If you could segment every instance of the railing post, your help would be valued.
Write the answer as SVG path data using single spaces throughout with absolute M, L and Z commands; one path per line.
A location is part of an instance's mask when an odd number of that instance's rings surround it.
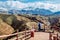
M 18 40 L 18 34 L 16 36 L 17 37 L 16 40 Z M 18 32 L 18 31 L 17 29 L 17 34 Z
M 54 40 L 58 40 L 58 33 L 56 34 L 54 34 L 53 39 Z
M 49 40 L 52 40 L 52 35 L 53 34 L 49 33 Z
M 53 40 L 57 40 L 57 37 L 55 36 L 53 36 Z
M 58 40 L 58 32 L 57 34 L 57 40 Z
M 34 30 L 32 28 L 31 33 L 31 37 L 34 37 Z

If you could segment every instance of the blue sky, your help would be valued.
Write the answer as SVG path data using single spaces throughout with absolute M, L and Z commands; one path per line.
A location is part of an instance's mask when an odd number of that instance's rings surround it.
M 8 9 L 8 8 L 11 8 L 11 9 L 14 8 L 14 9 L 28 9 L 29 10 L 29 7 L 33 8 L 34 10 L 35 8 L 44 8 L 44 9 L 47 9 L 55 12 L 55 11 L 60 11 L 60 0 L 0 0 L 0 8 Z M 8 1 L 8 2 L 7 2 Z M 11 1 L 12 1 L 12 2 Z M 11 3 L 12 3 L 12 4 Z
M 60 0 L 21 0 L 19 1 L 26 2 L 37 2 L 35 1 L 39 2 L 37 1 L 42 2 L 47 2 L 56 3 L 60 3 Z
M 37 1 L 41 2 L 45 2 L 56 3 L 60 3 L 60 0 L 11 0 L 14 1 L 18 1 L 27 3 L 28 2 L 37 2 L 35 1 L 39 2 Z M 3 2 L 8 1 L 10 0 L 8 0 L 0 0 L 1 1 L 5 1 Z

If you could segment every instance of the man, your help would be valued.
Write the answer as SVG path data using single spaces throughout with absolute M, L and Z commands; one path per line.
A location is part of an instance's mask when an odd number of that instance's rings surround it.
M 43 23 L 39 22 L 38 25 L 38 31 L 41 31 L 41 24 Z
M 38 23 L 38 31 L 40 31 L 41 27 L 40 23 Z

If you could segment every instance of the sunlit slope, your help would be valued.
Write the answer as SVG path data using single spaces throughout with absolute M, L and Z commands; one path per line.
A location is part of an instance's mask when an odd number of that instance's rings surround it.
M 11 26 L 4 22 L 2 22 L 4 21 L 0 19 L 0 35 L 5 35 L 10 34 L 14 32 L 14 30 Z

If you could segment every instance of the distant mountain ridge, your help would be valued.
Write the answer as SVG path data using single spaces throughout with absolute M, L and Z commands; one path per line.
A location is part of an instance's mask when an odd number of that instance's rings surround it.
M 16 10 L 14 11 L 18 14 L 28 14 L 37 15 L 48 16 L 53 16 L 58 15 L 56 16 L 60 15 L 60 11 L 54 12 L 53 12 L 49 10 L 43 9 L 38 9 L 38 8 L 34 10 Z M 15 10 L 10 10 L 11 14 L 12 12 L 15 13 L 13 11 Z
M 54 13 L 53 12 L 49 10 L 43 9 L 36 8 L 35 10 L 23 10 L 25 9 L 19 10 L 15 10 L 16 11 L 27 14 L 32 13 L 30 14 L 35 14 L 44 15 L 42 14 L 47 15 Z M 8 10 L 12 12 L 13 11 L 15 11 L 13 10 Z
M 60 16 L 60 11 L 54 13 L 50 15 L 47 16 Z
M 26 10 L 24 9 L 20 10 L 16 9 L 6 10 L 4 8 L 0 10 L 0 12 L 1 12 L 5 11 L 8 12 L 8 14 L 29 14 L 36 15 L 49 16 L 53 16 L 60 15 L 60 11 L 56 12 L 55 13 L 49 10 L 45 9 L 41 9 L 37 8 L 33 10 L 34 9 Z

